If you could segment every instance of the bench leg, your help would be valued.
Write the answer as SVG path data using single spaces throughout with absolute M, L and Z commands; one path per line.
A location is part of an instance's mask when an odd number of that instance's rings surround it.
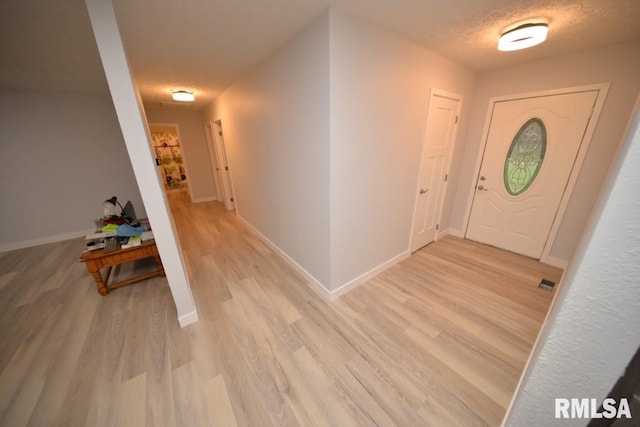
M 88 270 L 93 276 L 97 286 L 98 291 L 103 297 L 109 293 L 109 289 L 103 279 L 98 267 L 95 263 L 91 261 L 87 261 L 86 264 Z
M 165 275 L 164 269 L 159 255 L 158 254 L 154 254 L 154 258 L 157 266 L 158 275 L 162 277 L 166 276 Z

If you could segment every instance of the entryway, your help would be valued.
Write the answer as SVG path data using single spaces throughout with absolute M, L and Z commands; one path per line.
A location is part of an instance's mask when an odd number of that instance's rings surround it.
M 589 142 L 588 130 L 596 121 L 606 87 L 601 86 L 574 90 L 562 93 L 532 95 L 518 98 L 495 101 L 488 122 L 487 138 L 476 183 L 471 211 L 466 232 L 466 238 L 539 259 L 552 243 L 554 230 L 559 224 Z

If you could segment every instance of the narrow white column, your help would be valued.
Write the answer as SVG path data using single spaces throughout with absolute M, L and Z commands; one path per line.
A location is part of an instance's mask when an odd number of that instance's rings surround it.
M 136 86 L 130 71 L 111 0 L 85 0 L 91 23 L 116 112 L 146 211 L 149 218 L 175 303 L 180 325 L 185 326 L 198 320 L 197 315 L 184 265 L 181 251 L 178 244 L 172 219 L 165 196 L 158 178 L 154 158 L 151 151 L 150 136 L 145 115 Z

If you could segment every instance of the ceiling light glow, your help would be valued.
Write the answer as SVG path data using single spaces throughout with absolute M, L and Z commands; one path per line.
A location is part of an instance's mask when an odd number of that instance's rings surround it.
M 191 102 L 195 100 L 195 97 L 193 93 L 183 90 L 179 90 L 177 91 L 173 91 L 173 99 L 177 101 L 187 102 Z
M 539 44 L 545 41 L 548 33 L 548 25 L 543 23 L 526 23 L 502 34 L 499 40 L 498 46 L 498 50 L 503 51 L 513 51 L 528 48 Z

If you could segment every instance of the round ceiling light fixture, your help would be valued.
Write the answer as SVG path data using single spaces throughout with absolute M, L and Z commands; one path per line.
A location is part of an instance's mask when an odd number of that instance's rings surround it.
M 174 100 L 178 101 L 187 102 L 191 102 L 195 100 L 195 97 L 193 93 L 185 90 L 176 90 L 178 91 L 173 91 L 172 95 Z
M 501 35 L 498 44 L 498 50 L 503 51 L 513 51 L 528 48 L 539 44 L 545 41 L 548 33 L 548 25 L 544 23 L 526 23 L 510 30 Z

